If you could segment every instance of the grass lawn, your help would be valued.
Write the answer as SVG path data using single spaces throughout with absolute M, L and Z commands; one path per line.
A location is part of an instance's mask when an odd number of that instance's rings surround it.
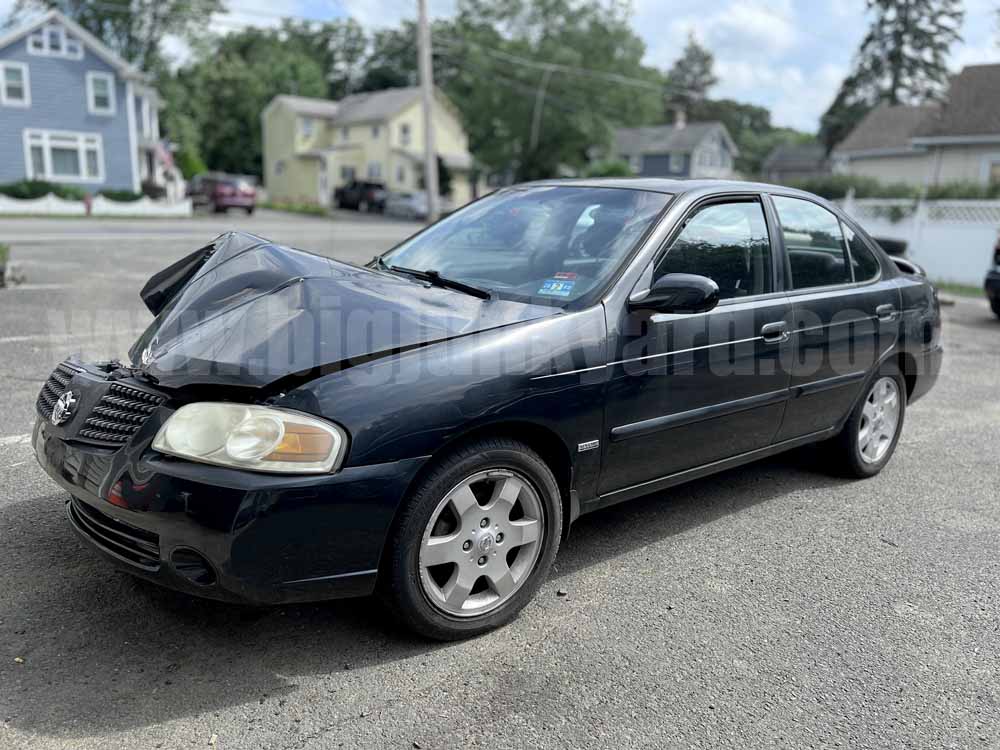
M 980 298 L 984 296 L 984 290 L 982 286 L 962 284 L 953 282 L 935 281 L 931 281 L 939 291 L 959 296 Z

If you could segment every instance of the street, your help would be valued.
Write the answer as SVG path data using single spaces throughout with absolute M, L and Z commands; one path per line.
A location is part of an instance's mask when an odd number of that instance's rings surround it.
M 869 481 L 838 480 L 823 471 L 821 449 L 797 451 L 586 516 L 575 525 L 538 597 L 511 626 L 464 643 L 442 644 L 421 641 L 396 627 L 376 602 L 365 599 L 257 610 L 190 598 L 117 573 L 73 535 L 64 515 L 65 496 L 36 464 L 29 445 L 36 394 L 53 367 L 70 352 L 120 357 L 150 319 L 137 294 L 148 276 L 232 227 L 352 262 L 363 262 L 416 230 L 418 225 L 341 213 L 332 220 L 262 211 L 254 216 L 201 216 L 187 221 L 0 219 L 0 234 L 27 275 L 26 285 L 0 291 L 0 648 L 0 748 L 168 748 L 735 747 L 1000 747 L 1000 557 L 1000 465 L 1000 325 L 982 299 L 960 299 L 945 311 L 945 365 L 936 389 L 910 409 L 897 452 L 884 472 Z

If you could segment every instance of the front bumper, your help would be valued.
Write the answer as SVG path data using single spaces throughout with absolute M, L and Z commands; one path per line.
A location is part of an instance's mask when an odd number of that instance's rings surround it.
M 70 523 L 80 536 L 120 568 L 164 586 L 204 597 L 255 604 L 308 601 L 370 594 L 374 589 L 379 561 L 392 520 L 408 486 L 425 459 L 420 458 L 386 464 L 346 468 L 332 475 L 302 477 L 261 474 L 176 460 L 142 448 L 109 449 L 66 439 L 44 419 L 37 419 L 34 431 L 35 453 L 42 468 L 73 497 L 66 504 Z M 138 436 L 133 442 L 149 445 Z M 198 570 L 199 559 L 206 570 Z

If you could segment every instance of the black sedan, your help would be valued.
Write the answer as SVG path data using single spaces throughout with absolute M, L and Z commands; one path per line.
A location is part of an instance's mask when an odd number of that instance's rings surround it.
M 711 181 L 601 180 L 542 182 L 505 189 L 468 206 L 360 267 L 284 247 L 248 234 L 228 233 L 152 278 L 141 293 L 156 319 L 130 350 L 131 363 L 65 361 L 57 367 L 38 397 L 34 446 L 41 465 L 68 493 L 67 518 L 79 535 L 125 571 L 193 594 L 252 603 L 278 603 L 380 593 L 400 621 L 434 639 L 464 638 L 508 622 L 534 596 L 577 516 L 808 443 L 821 443 L 831 469 L 860 479 L 880 472 L 896 449 L 907 408 L 933 387 L 942 359 L 937 293 L 923 276 L 901 270 L 853 220 L 814 195 L 768 185 Z

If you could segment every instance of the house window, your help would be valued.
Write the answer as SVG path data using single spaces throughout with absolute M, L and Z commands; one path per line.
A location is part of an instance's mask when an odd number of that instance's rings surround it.
M 401 184 L 405 184 L 406 180 L 406 169 L 402 164 L 397 167 L 396 177 L 397 183 Z
M 30 54 L 43 56 L 60 57 L 79 60 L 83 58 L 83 49 L 81 41 L 68 35 L 63 27 L 58 25 L 50 25 L 30 35 L 27 42 L 27 49 Z
M 116 110 L 116 100 L 114 86 L 114 77 L 108 73 L 89 71 L 86 76 L 86 80 L 88 107 L 88 113 L 95 115 L 114 115 Z
M 402 146 L 406 146 L 410 145 L 411 139 L 411 129 L 409 123 L 404 123 L 400 125 L 400 129 L 399 133 L 400 137 L 400 143 Z
M 301 133 L 304 138 L 311 138 L 315 131 L 315 124 L 313 119 L 309 117 L 303 117 L 300 121 Z
M 380 162 L 376 162 L 372 161 L 374 162 L 369 162 L 367 169 L 367 174 L 368 178 L 373 180 L 381 178 L 381 166 Z
M 669 169 L 671 173 L 679 173 L 683 171 L 684 165 L 684 159 L 683 154 L 677 153 L 669 153 Z
M 341 134 L 342 140 L 347 141 L 350 135 L 350 127 L 343 127 L 341 130 Z
M 273 172 L 277 176 L 283 175 L 285 168 L 285 164 L 284 160 L 279 160 L 275 162 Z
M 0 106 L 26 107 L 30 106 L 30 86 L 27 65 L 22 63 L 4 62 L 0 64 Z
M 380 129 L 379 125 L 374 125 L 371 130 L 373 139 L 374 138 L 378 138 L 380 134 Z
M 340 171 L 340 176 L 342 181 L 347 182 L 352 182 L 355 178 L 355 171 L 354 167 L 348 166 L 341 166 Z
M 104 182 L 103 146 L 101 136 L 96 134 L 25 129 L 24 141 L 28 178 L 70 182 Z

